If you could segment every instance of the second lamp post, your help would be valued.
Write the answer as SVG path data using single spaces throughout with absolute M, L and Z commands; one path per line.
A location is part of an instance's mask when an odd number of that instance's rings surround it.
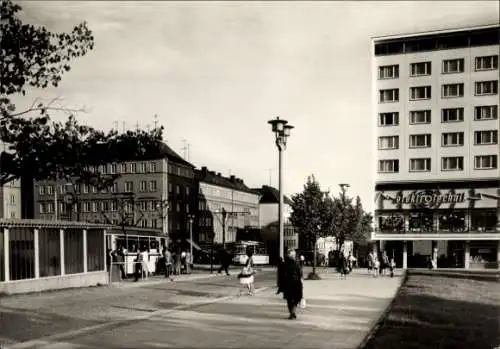
M 294 127 L 288 124 L 288 121 L 278 118 L 274 119 L 267 122 L 272 125 L 272 130 L 275 135 L 275 142 L 278 149 L 279 155 L 279 213 L 278 211 L 279 219 L 279 256 L 284 259 L 284 231 L 283 208 L 283 167 L 282 154 L 286 147 L 287 139 L 290 135 L 290 132 Z

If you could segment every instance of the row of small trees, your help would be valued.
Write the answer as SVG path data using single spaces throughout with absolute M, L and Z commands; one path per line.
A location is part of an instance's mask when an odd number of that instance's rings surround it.
M 307 180 L 304 186 L 303 191 L 292 196 L 292 205 L 291 222 L 299 235 L 299 240 L 305 242 L 314 249 L 313 275 L 316 276 L 316 245 L 319 238 L 324 237 L 335 236 L 338 248 L 347 240 L 351 240 L 357 243 L 368 241 L 372 226 L 371 227 L 373 218 L 371 214 L 364 211 L 360 197 L 353 198 L 347 196 L 345 186 L 341 184 L 341 191 L 337 197 L 328 191 L 322 190 L 319 183 L 312 174 Z
M 0 15 L 0 41 L 0 139 L 9 148 L 0 156 L 0 187 L 19 178 L 29 177 L 35 180 L 64 180 L 74 186 L 79 183 L 90 184 L 100 189 L 108 187 L 120 174 L 104 174 L 93 169 L 108 163 L 125 161 L 143 157 L 154 152 L 162 138 L 163 128 L 156 128 L 151 131 L 135 130 L 119 134 L 117 131 L 103 132 L 77 122 L 75 114 L 86 110 L 68 108 L 60 104 L 59 99 L 44 102 L 36 98 L 28 109 L 18 110 L 12 100 L 13 96 L 24 96 L 30 92 L 51 87 L 57 87 L 65 74 L 71 69 L 70 62 L 89 53 L 94 47 L 94 38 L 91 31 L 85 22 L 79 24 L 69 33 L 52 33 L 44 27 L 23 23 L 18 14 L 22 8 L 10 0 L 1 0 Z M 52 121 L 50 115 L 54 113 L 65 113 L 67 121 Z

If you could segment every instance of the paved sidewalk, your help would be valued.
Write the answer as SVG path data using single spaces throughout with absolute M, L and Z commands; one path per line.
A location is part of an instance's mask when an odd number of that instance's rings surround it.
M 299 311 L 297 320 L 287 320 L 286 304 L 281 296 L 275 295 L 276 289 L 270 286 L 252 297 L 235 297 L 232 291 L 222 298 L 215 281 L 200 281 L 199 287 L 192 283 L 179 283 L 177 287 L 192 285 L 193 289 L 202 288 L 209 291 L 211 287 L 215 298 L 203 303 L 193 304 L 195 298 L 184 295 L 181 299 L 176 296 L 176 304 L 182 305 L 166 309 L 152 308 L 151 294 L 136 295 L 127 302 L 133 302 L 125 315 L 130 321 L 122 322 L 111 327 L 97 327 L 90 332 L 76 332 L 72 334 L 58 337 L 49 337 L 36 343 L 38 349 L 64 348 L 141 347 L 151 348 L 155 347 L 228 348 L 334 348 L 339 349 L 356 348 L 371 329 L 392 299 L 401 281 L 400 275 L 394 278 L 384 277 L 373 278 L 364 271 L 356 271 L 345 280 L 341 280 L 337 274 L 331 273 L 322 274 L 322 280 L 304 282 L 304 290 L 308 305 Z M 267 285 L 273 285 L 273 274 L 268 273 Z M 146 313 L 139 314 L 132 309 L 142 308 Z M 256 287 L 262 286 L 257 278 Z M 147 286 L 144 291 L 154 288 Z M 29 347 L 21 345 L 13 348 Z

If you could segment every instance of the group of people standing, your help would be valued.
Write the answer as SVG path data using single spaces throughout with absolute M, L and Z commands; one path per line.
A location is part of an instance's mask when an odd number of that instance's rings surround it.
M 380 275 L 384 275 L 385 271 L 389 270 L 391 278 L 394 274 L 395 263 L 394 258 L 389 259 L 386 251 L 384 250 L 380 255 L 375 251 L 371 251 L 368 255 L 368 272 L 376 277 Z

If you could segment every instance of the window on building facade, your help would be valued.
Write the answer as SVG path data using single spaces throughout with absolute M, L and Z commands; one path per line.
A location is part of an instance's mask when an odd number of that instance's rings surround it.
M 498 131 L 494 130 L 486 130 L 482 131 L 475 131 L 474 134 L 474 144 L 477 145 L 490 145 L 497 144 L 498 142 Z
M 454 146 L 463 146 L 464 144 L 464 132 L 451 132 L 447 133 L 442 133 L 442 145 L 443 147 Z
M 85 194 L 89 193 L 89 185 L 87 184 L 83 184 L 83 193 Z
M 475 70 L 477 71 L 494 70 L 498 69 L 498 55 L 493 55 L 489 56 L 475 57 Z
M 140 192 L 146 192 L 147 190 L 147 181 L 141 181 L 140 184 Z
M 476 106 L 475 109 L 475 120 L 497 120 L 498 118 L 498 105 L 487 105 L 485 106 Z
M 408 122 L 412 125 L 419 124 L 427 124 L 431 123 L 431 110 L 416 110 L 414 111 L 410 111 L 410 122 Z
M 125 192 L 133 192 L 134 188 L 133 183 L 132 181 L 128 181 L 126 182 L 125 183 Z
M 109 202 L 107 201 L 101 201 L 101 211 L 105 212 L 109 211 Z
M 442 109 L 441 115 L 441 119 L 442 123 L 457 122 L 462 122 L 464 119 L 464 108 L 444 108 L 446 109 Z
M 104 174 L 108 173 L 107 172 L 107 166 L 105 165 L 99 165 L 99 173 Z
M 398 102 L 399 100 L 399 89 L 386 89 L 384 90 L 380 90 L 379 93 L 379 101 L 380 103 L 393 102 Z
M 496 160 L 498 160 L 497 155 L 482 155 L 478 156 L 475 156 L 474 161 L 475 165 L 475 169 L 496 169 L 498 165 Z
M 398 149 L 399 147 L 399 136 L 383 136 L 378 138 L 378 149 L 381 150 Z
M 423 76 L 427 75 L 431 75 L 431 62 L 418 62 L 416 63 L 411 63 L 410 66 L 410 76 L 413 77 Z
M 185 204 L 185 209 L 186 213 L 189 213 L 190 211 L 189 204 Z
M 379 167 L 378 172 L 383 173 L 394 173 L 399 172 L 399 160 L 395 159 L 388 159 L 386 160 L 379 160 Z
M 150 162 L 150 172 L 155 173 L 157 172 L 156 163 L 154 162 Z
M 482 210 L 478 211 L 471 211 L 471 229 L 477 231 L 488 232 L 494 232 L 497 228 L 498 220 L 497 215 L 495 210 Z
M 464 72 L 464 66 L 465 66 L 463 57 L 459 59 L 457 59 L 443 60 L 442 68 L 442 72 L 443 74 L 462 73 Z
M 146 167 L 146 163 L 140 163 L 139 166 L 139 172 L 142 173 L 146 173 L 147 171 Z
M 53 195 L 54 191 L 54 187 L 51 185 L 47 185 L 49 186 L 46 186 L 47 191 L 47 195 Z
M 117 168 L 117 164 L 111 164 L 110 167 L 110 174 L 116 174 L 118 170 Z
M 81 230 L 73 229 L 65 229 L 64 234 L 64 256 L 65 274 L 71 274 L 82 273 L 84 269 L 83 268 L 83 233 Z
M 180 203 L 177 203 L 176 206 L 176 212 L 180 212 L 181 208 L 180 207 Z
M 431 170 L 431 159 L 429 158 L 412 158 L 414 159 L 410 159 L 409 167 L 409 171 L 412 172 L 427 172 Z
M 131 163 L 130 166 L 130 173 L 137 173 L 137 163 Z
M 98 206 L 97 202 L 93 201 L 91 203 L 91 210 L 92 212 L 96 212 L 98 211 L 98 207 L 96 206 Z
M 152 192 L 156 192 L 157 190 L 157 181 L 155 180 L 151 180 L 149 183 L 149 191 Z
M 416 87 L 410 87 L 410 95 L 409 99 L 412 101 L 421 100 L 431 99 L 431 86 L 418 86 Z
M 45 187 L 44 185 L 40 185 L 39 188 L 39 195 L 45 195 L 46 192 Z
M 379 79 L 395 79 L 399 77 L 399 65 L 388 65 L 386 66 L 380 66 L 379 69 Z
M 39 203 L 39 212 L 42 214 L 46 213 L 46 207 L 45 203 L 41 202 L 43 203 Z
M 190 194 L 190 189 L 187 185 L 185 188 L 186 197 L 187 196 L 191 195 Z
M 30 228 L 9 228 L 9 242 L 10 252 L 9 256 L 10 272 L 10 280 L 16 280 L 31 279 L 35 277 L 35 270 L 34 235 L 34 230 Z
M 112 193 L 116 193 L 118 190 L 118 185 L 116 182 L 111 186 L 110 191 Z
M 464 167 L 463 163 L 464 159 L 463 157 L 442 157 L 442 171 L 461 171 L 465 168 Z
M 110 211 L 112 212 L 116 212 L 117 210 L 118 204 L 116 200 L 112 200 L 114 201 L 110 201 Z
M 147 206 L 148 202 L 145 200 L 141 200 L 139 203 L 140 210 L 145 211 L 148 209 L 148 204 Z
M 462 83 L 454 83 L 452 84 L 446 84 L 442 85 L 442 98 L 456 98 L 463 97 L 464 95 L 464 84 Z
M 431 147 L 431 134 L 413 134 L 415 135 L 410 135 L 410 142 L 409 147 L 412 148 L 422 148 Z
M 128 172 L 127 169 L 127 165 L 128 164 L 124 163 L 122 164 L 121 165 L 121 172 L 122 174 L 126 174 Z
M 475 83 L 475 95 L 477 96 L 492 95 L 497 95 L 498 93 L 498 80 L 493 80 L 495 81 L 480 81 Z
M 397 112 L 393 112 L 389 113 L 380 113 L 379 116 L 379 126 L 395 126 L 399 125 L 399 113 Z
M 96 186 L 92 186 L 92 193 L 98 193 L 98 188 Z

